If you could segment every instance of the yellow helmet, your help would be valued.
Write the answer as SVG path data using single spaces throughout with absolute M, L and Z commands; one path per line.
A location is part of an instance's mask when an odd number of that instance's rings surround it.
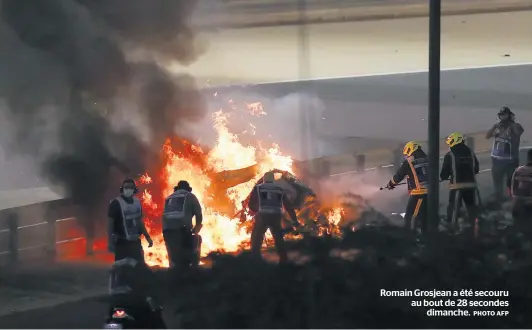
M 421 145 L 418 143 L 414 141 L 410 141 L 404 146 L 403 151 L 403 155 L 408 156 L 408 157 L 412 155 L 413 152 L 421 148 Z
M 464 138 L 462 134 L 458 132 L 452 132 L 446 139 L 446 144 L 450 147 L 452 147 L 460 143 L 464 142 Z

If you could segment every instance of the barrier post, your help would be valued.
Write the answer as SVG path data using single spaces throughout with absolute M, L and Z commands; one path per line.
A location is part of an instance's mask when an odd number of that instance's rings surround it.
M 49 204 L 46 214 L 46 220 L 48 229 L 47 232 L 47 256 L 50 261 L 55 261 L 57 255 L 56 240 L 57 242 L 56 225 L 57 216 L 53 204 Z
M 475 140 L 473 136 L 467 136 L 466 139 L 466 145 L 473 151 L 475 151 Z
M 7 215 L 6 221 L 8 225 L 9 231 L 9 240 L 8 245 L 10 254 L 9 257 L 11 264 L 16 264 L 18 261 L 18 248 L 19 244 L 18 229 L 18 214 L 14 212 L 9 212 Z
M 357 154 L 356 157 L 356 171 L 359 173 L 361 173 L 365 171 L 366 165 L 365 167 L 366 162 L 366 158 L 365 154 Z

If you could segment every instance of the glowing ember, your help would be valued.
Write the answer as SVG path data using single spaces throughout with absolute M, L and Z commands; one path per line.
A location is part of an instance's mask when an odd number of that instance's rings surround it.
M 143 174 L 145 175 L 142 175 L 139 179 L 140 182 L 144 184 L 151 183 L 152 181 L 151 176 L 150 178 L 147 174 Z
M 267 114 L 263 109 L 262 103 L 260 102 L 257 102 L 253 103 L 247 104 L 247 107 L 250 114 L 256 116 L 266 115 Z

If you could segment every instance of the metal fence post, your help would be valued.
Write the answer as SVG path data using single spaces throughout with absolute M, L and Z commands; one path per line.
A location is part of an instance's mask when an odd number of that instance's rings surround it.
M 14 212 L 8 212 L 6 221 L 9 229 L 9 240 L 8 245 L 10 254 L 9 257 L 11 263 L 15 265 L 18 261 L 18 245 L 19 247 L 18 240 L 19 242 L 18 235 L 18 214 Z
M 475 151 L 475 140 L 473 136 L 467 136 L 466 139 L 466 145 L 473 151 Z
M 47 239 L 47 256 L 50 261 L 54 261 L 57 255 L 56 242 L 57 241 L 56 236 L 56 224 L 57 216 L 53 204 L 49 205 L 46 214 L 46 220 L 48 224 Z
M 366 159 L 365 154 L 359 154 L 357 155 L 356 156 L 356 171 L 359 173 L 361 173 L 365 171 L 365 169 Z

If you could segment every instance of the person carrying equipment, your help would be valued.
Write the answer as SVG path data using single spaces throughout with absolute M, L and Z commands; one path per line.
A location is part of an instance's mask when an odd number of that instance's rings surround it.
M 511 177 L 516 168 L 519 166 L 519 154 L 520 138 L 524 131 L 522 125 L 515 122 L 515 114 L 507 107 L 502 107 L 498 113 L 499 121 L 487 132 L 486 137 L 488 139 L 494 138 L 491 155 L 492 161 L 492 175 L 494 186 L 496 202 L 502 202 L 503 196 L 503 186 L 506 184 L 508 191 L 511 185 Z M 506 177 L 506 183 L 504 181 Z
M 149 248 L 153 246 L 153 242 L 145 227 L 143 220 L 142 206 L 140 200 L 133 195 L 138 192 L 134 179 L 125 179 L 120 188 L 121 195 L 111 201 L 108 210 L 108 248 L 110 252 L 115 254 L 115 261 L 125 258 L 132 258 L 140 262 L 144 263 L 144 253 L 141 242 L 140 236 L 144 235 L 149 244 Z
M 397 172 L 389 182 L 386 187 L 391 190 L 406 177 L 409 194 L 410 196 L 406 208 L 406 212 L 404 217 L 405 221 L 405 227 L 410 230 L 421 229 L 422 233 L 426 233 L 428 224 L 427 213 L 427 195 L 428 179 L 427 175 L 428 171 L 428 159 L 426 153 L 421 149 L 421 145 L 414 141 L 410 141 L 403 147 L 403 154 L 405 158 Z
M 192 189 L 187 181 L 181 180 L 174 188 L 174 192 L 166 198 L 163 215 L 163 236 L 167 250 L 171 268 L 175 268 L 179 271 L 180 270 L 188 269 L 193 260 L 192 259 L 194 251 L 194 238 L 200 239 L 199 234 L 202 227 L 202 222 L 203 218 L 201 205 L 196 196 L 192 193 Z M 195 225 L 191 222 L 195 216 Z
M 299 226 L 296 213 L 290 201 L 287 197 L 282 188 L 274 182 L 274 172 L 266 172 L 263 178 L 263 183 L 258 184 L 254 187 L 249 200 L 249 209 L 255 213 L 253 227 L 251 237 L 251 253 L 260 258 L 261 254 L 261 248 L 264 238 L 265 233 L 269 228 L 274 240 L 275 246 L 278 254 L 280 263 L 285 263 L 289 260 L 283 237 L 282 226 L 283 207 L 289 215 L 295 228 Z
M 512 207 L 512 215 L 514 220 L 514 224 L 524 232 L 526 236 L 531 237 L 532 231 L 532 222 L 531 224 L 532 216 L 532 148 L 527 153 L 527 164 L 516 169 L 512 176 L 511 195 L 513 200 Z
M 440 174 L 441 181 L 450 180 L 449 189 L 449 203 L 447 209 L 447 223 L 456 229 L 458 225 L 458 216 L 463 201 L 466 207 L 468 214 L 468 227 L 474 230 L 475 222 L 478 215 L 477 186 L 476 176 L 479 172 L 479 163 L 477 158 L 473 151 L 465 143 L 463 135 L 458 132 L 452 132 L 446 139 L 446 143 L 450 149 L 444 157 L 442 168 Z

